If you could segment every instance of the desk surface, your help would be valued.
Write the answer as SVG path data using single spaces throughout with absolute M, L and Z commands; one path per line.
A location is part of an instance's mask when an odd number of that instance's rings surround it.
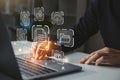
M 87 55 L 81 52 L 75 52 L 66 56 L 69 60 L 69 62 L 79 66 L 82 66 L 83 70 L 83 72 L 79 72 L 71 74 L 60 76 L 48 79 L 49 80 L 68 80 L 66 79 L 73 80 L 120 80 L 120 68 L 118 67 L 101 66 L 97 66 L 91 65 L 80 64 L 79 62 L 82 57 L 86 56 Z M 23 41 L 25 42 L 20 41 L 22 42 L 12 42 L 12 43 L 14 50 L 14 51 L 16 55 L 24 53 L 30 53 L 31 51 L 31 43 L 29 42 Z

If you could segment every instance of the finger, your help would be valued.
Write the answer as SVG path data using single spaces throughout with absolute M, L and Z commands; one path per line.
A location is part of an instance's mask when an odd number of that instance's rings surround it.
M 83 64 L 92 56 L 97 53 L 94 52 L 84 58 L 81 59 L 80 63 Z
M 41 43 L 39 47 L 40 49 L 44 50 L 48 50 L 49 48 L 49 44 L 48 43 L 50 42 L 46 41 L 45 41 L 41 42 Z
M 101 49 L 91 53 L 91 54 L 87 56 L 80 61 L 80 63 L 84 64 L 90 57 L 97 53 L 102 52 L 100 53 L 104 52 L 105 48 Z M 106 49 L 107 49 L 107 48 L 106 47 Z
M 52 47 L 52 42 L 51 41 L 47 41 L 45 45 L 45 50 L 48 51 L 50 50 L 50 47 Z
M 95 61 L 102 56 L 107 56 L 109 54 L 101 53 L 97 53 L 95 54 L 88 59 L 85 63 L 86 64 L 90 64 L 94 61 Z
M 45 53 L 46 53 L 47 56 L 50 56 L 52 51 L 53 48 L 54 50 L 54 47 L 52 46 L 54 46 L 52 42 L 50 40 L 48 44 L 47 43 L 47 48 Z
M 46 54 L 45 51 L 41 51 L 40 55 L 41 53 L 41 56 L 39 56 L 39 60 L 40 60 L 44 59 Z
M 49 48 L 48 43 L 48 41 L 46 41 L 39 43 L 39 45 L 37 47 L 37 49 L 35 55 L 35 59 L 41 59 L 46 56 L 45 55 L 45 54 L 42 53 L 46 53 L 46 48 Z
M 41 58 L 45 56 L 44 55 L 43 53 L 45 52 L 43 52 L 45 49 L 45 47 L 47 43 L 47 41 L 43 41 L 45 42 L 42 42 L 37 45 L 37 49 L 35 55 L 35 59 L 39 59 L 41 56 Z
M 110 64 L 111 63 L 113 65 L 120 66 L 120 61 L 119 63 L 120 59 L 120 54 L 113 54 L 115 53 L 109 55 Z
M 33 56 L 34 58 L 37 48 L 37 47 L 39 43 L 37 42 L 33 42 L 32 45 Z
M 118 54 L 110 53 L 112 54 L 108 54 L 108 56 L 103 56 L 97 60 L 96 61 L 96 65 L 99 65 L 105 62 L 106 63 L 110 65 L 119 66 L 120 66 L 120 61 L 119 63 L 120 59 L 120 55 Z
M 35 55 L 35 59 L 38 59 L 41 54 L 40 54 L 42 50 L 41 51 L 38 45 Z
M 120 50 L 115 49 L 106 47 L 101 50 L 105 52 L 103 53 L 109 53 L 109 54 L 113 53 L 117 54 L 120 53 Z
M 100 57 L 100 58 L 96 60 L 95 65 L 97 65 L 97 66 L 105 62 L 109 62 L 109 58 L 108 60 L 109 57 L 107 56 L 104 56 Z

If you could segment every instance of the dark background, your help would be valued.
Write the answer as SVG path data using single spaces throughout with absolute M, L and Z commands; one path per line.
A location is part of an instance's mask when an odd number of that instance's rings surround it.
M 35 24 L 33 20 L 33 13 L 34 7 L 39 7 L 43 6 L 45 9 L 45 21 L 43 22 L 42 23 L 43 24 L 48 24 L 51 29 L 51 33 L 54 34 L 56 34 L 56 30 L 59 28 L 69 28 L 73 26 L 75 24 L 76 24 L 80 17 L 83 16 L 89 5 L 91 1 L 92 0 L 0 0 L 0 11 L 2 14 L 3 19 L 5 24 L 8 29 L 9 34 L 11 39 L 11 41 L 15 41 L 16 39 L 16 28 L 19 27 L 20 27 L 20 19 L 19 15 L 20 11 L 25 9 L 30 11 L 31 15 L 31 27 L 34 23 Z M 77 50 L 83 51 L 88 53 L 101 48 L 104 46 L 103 42 L 99 33 L 97 34 L 91 38 L 79 49 Z M 51 25 L 50 18 L 50 14 L 54 11 L 64 11 L 65 15 L 65 21 L 64 25 L 60 26 L 55 26 Z M 30 39 L 31 38 L 27 39 L 30 40 Z M 37 24 L 42 24 L 40 23 Z M 29 36 L 30 38 L 30 35 Z

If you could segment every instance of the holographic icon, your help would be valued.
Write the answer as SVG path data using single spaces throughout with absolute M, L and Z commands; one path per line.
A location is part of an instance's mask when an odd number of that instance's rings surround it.
M 20 25 L 26 27 L 24 26 L 29 26 L 30 24 L 30 12 L 28 11 L 21 11 L 20 14 Z
M 51 15 L 51 20 L 53 25 L 63 25 L 64 23 L 64 12 L 62 11 L 58 11 L 60 12 L 52 12 Z
M 62 42 L 63 43 L 68 43 L 69 44 L 71 40 L 71 39 L 70 35 L 65 35 L 64 33 L 60 33 L 60 39 Z
M 50 32 L 50 31 L 48 26 L 46 25 L 42 26 L 44 25 L 33 25 L 32 28 L 32 38 L 34 42 L 39 42 L 37 41 L 42 42 L 47 40 L 48 42 L 49 40 L 48 36 Z
M 34 8 L 34 21 L 44 21 L 44 8 L 42 7 L 38 7 Z
M 57 37 L 59 46 L 60 45 L 64 45 L 66 47 L 73 47 L 74 45 L 74 31 L 71 29 L 66 30 L 68 29 L 58 29 L 57 32 Z
M 27 30 L 22 28 L 17 28 L 17 32 L 16 30 L 17 35 L 18 36 L 16 36 L 18 41 L 27 40 Z
M 62 51 L 56 50 L 52 50 L 52 58 L 53 56 L 52 62 L 56 62 L 56 60 L 58 64 L 64 65 L 64 60 L 63 62 L 64 56 L 64 52 Z M 54 61 L 54 59 L 55 59 L 55 60 Z

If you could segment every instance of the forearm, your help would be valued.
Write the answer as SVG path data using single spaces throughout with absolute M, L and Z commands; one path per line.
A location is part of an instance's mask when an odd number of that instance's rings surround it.
M 97 33 L 99 29 L 98 28 L 97 13 L 97 0 L 93 0 L 90 6 L 83 17 L 81 17 L 79 21 L 75 26 L 74 26 L 70 28 L 74 30 L 74 47 L 68 47 L 70 48 L 64 47 L 63 48 L 63 49 L 66 53 L 66 51 L 70 51 L 80 47 L 82 44 L 86 42 L 89 38 L 90 37 L 96 33 Z

